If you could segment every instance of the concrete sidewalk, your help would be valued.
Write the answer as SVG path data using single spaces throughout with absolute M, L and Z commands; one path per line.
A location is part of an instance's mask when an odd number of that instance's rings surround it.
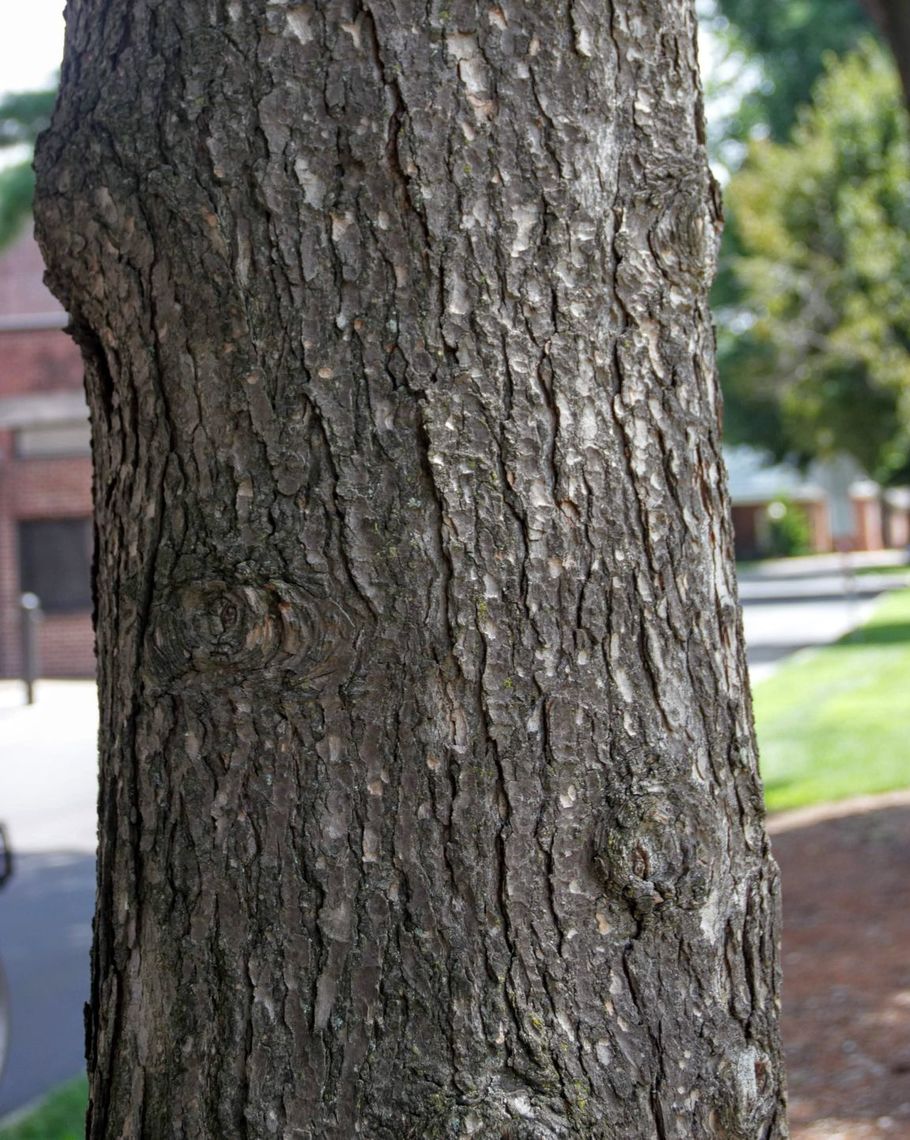
M 825 555 L 772 561 L 738 571 L 738 582 L 750 676 L 753 685 L 771 675 L 783 661 L 799 650 L 830 644 L 868 620 L 883 592 L 910 586 L 910 575 L 903 550 L 841 555 Z M 855 573 L 873 567 L 884 572 L 872 574 Z
M 97 754 L 98 720 L 95 683 L 86 681 L 40 681 L 36 687 L 36 703 L 26 707 L 21 683 L 4 680 L 0 684 L 0 820 L 6 825 L 14 852 L 62 851 L 94 854 L 96 847 Z
M 778 578 L 793 579 L 831 574 L 842 574 L 848 569 L 859 571 L 871 569 L 894 569 L 897 573 L 910 571 L 910 553 L 902 548 L 874 551 L 860 551 L 845 553 L 831 553 L 764 560 L 760 562 L 742 564 L 737 567 L 737 576 L 740 583 Z

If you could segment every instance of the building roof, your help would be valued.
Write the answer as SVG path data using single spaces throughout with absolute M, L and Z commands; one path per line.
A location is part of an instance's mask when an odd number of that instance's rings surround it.
M 32 226 L 28 225 L 17 239 L 0 253 L 0 329 L 14 329 L 60 327 L 65 323 L 65 313 L 58 300 L 52 295 L 43 282 L 44 266 L 40 251 L 33 235 Z M 39 323 L 43 319 L 45 323 L 52 318 L 55 324 Z
M 822 487 L 802 473 L 796 465 L 784 462 L 775 464 L 764 451 L 745 445 L 725 448 L 724 457 L 727 469 L 730 500 L 735 504 L 768 502 L 778 498 L 786 498 L 803 502 L 824 500 L 825 493 Z

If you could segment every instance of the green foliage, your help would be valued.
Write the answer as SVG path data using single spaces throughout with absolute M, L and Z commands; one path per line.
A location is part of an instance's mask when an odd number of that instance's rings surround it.
M 811 528 L 805 510 L 791 500 L 781 497 L 768 505 L 768 524 L 767 553 L 773 557 L 789 557 L 808 553 L 811 548 Z
M 31 211 L 34 188 L 34 176 L 30 162 L 23 162 L 0 170 L 0 249 L 16 236 Z
M 0 1140 L 81 1140 L 85 1132 L 84 1125 L 88 1095 L 85 1077 L 67 1083 L 56 1090 L 31 1113 L 11 1127 L 0 1130 Z
M 57 92 L 49 91 L 10 93 L 0 100 L 0 149 L 23 148 L 28 151 L 32 148 L 39 134 L 49 123 Z M 14 238 L 31 211 L 34 183 L 30 157 L 0 170 L 0 249 Z
M 0 99 L 0 147 L 4 148 L 22 144 L 33 145 L 41 131 L 48 127 L 56 95 L 54 90 L 11 93 Z
M 910 460 L 910 132 L 893 64 L 875 42 L 868 40 L 843 61 L 830 57 L 811 106 L 804 111 L 787 145 L 763 140 L 752 142 L 746 161 L 727 188 L 729 238 L 714 296 L 719 325 L 718 354 L 728 413 L 728 438 L 807 458 L 846 451 L 879 480 L 893 478 Z
M 754 706 L 766 800 L 770 810 L 791 808 L 906 787 L 910 770 L 910 711 L 906 702 L 907 677 L 910 672 L 910 589 L 886 597 L 866 625 L 833 645 L 794 659 L 754 688 Z
M 843 54 L 855 48 L 863 34 L 871 30 L 871 23 L 858 0 L 716 0 L 717 13 L 727 22 L 718 29 L 730 46 L 761 65 L 763 81 L 746 95 L 739 109 L 726 126 L 726 134 L 744 140 L 760 127 L 779 142 L 787 139 L 800 107 L 809 101 L 812 88 L 822 73 L 827 53 Z

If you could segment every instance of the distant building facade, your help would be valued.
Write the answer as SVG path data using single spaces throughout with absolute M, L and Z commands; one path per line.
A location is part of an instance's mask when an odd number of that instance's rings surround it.
M 807 523 L 807 552 L 868 551 L 907 546 L 910 541 L 910 490 L 903 488 L 884 489 L 868 478 L 846 456 L 827 463 L 815 463 L 804 473 L 793 464 L 770 462 L 764 452 L 742 445 L 725 450 L 737 559 L 764 558 L 774 553 L 772 540 L 776 510 L 796 508 Z
M 92 538 L 91 468 L 88 414 L 83 395 L 81 353 L 63 330 L 67 316 L 43 283 L 43 262 L 30 231 L 0 254 L 0 676 L 18 676 L 21 669 L 20 597 L 27 591 L 39 596 L 43 614 L 38 633 L 41 674 L 45 676 L 91 676 L 94 672 L 90 585 Z

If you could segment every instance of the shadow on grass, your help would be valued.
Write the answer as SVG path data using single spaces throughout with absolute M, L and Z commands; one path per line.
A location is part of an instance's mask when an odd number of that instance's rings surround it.
M 877 645 L 910 643 L 910 622 L 897 622 L 893 623 L 871 624 L 853 631 L 835 643 L 834 648 L 861 645 Z

